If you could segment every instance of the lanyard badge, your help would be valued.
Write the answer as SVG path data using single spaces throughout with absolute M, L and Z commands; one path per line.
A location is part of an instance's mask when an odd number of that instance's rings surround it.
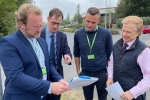
M 89 38 L 87 34 L 86 35 L 88 43 L 90 48 L 90 55 L 87 55 L 88 59 L 88 60 L 95 59 L 95 58 L 94 54 L 91 54 L 92 53 L 92 49 L 94 44 L 97 33 L 97 30 L 96 32 L 93 39 L 92 44 L 90 44 Z

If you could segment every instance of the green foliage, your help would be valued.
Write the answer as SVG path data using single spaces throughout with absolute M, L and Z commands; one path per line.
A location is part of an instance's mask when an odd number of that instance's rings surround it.
M 150 25 L 150 17 L 141 17 L 143 21 L 143 24 L 146 25 Z M 125 18 L 121 18 L 119 19 L 118 19 L 116 23 L 117 27 L 117 28 L 121 29 L 122 27 L 122 20 Z
M 150 13 L 150 5 L 149 7 L 150 3 L 149 0 L 120 0 L 120 1 L 117 8 L 116 9 L 116 16 L 120 18 L 124 18 L 123 17 L 131 15 L 135 15 L 143 17 L 148 17 Z
M 74 33 L 76 29 L 77 28 L 59 28 L 59 30 L 63 32 L 67 32 Z
M 150 25 L 150 17 L 141 17 L 143 20 L 143 24 L 146 25 Z
M 120 1 L 117 8 L 115 9 L 116 13 L 115 11 L 115 16 L 119 18 L 122 18 L 126 16 L 126 4 L 125 0 L 120 0 Z
M 113 36 L 114 35 L 119 34 L 119 31 L 115 29 L 110 29 L 110 30 Z
M 117 28 L 121 29 L 122 27 L 122 20 L 125 18 L 121 18 L 117 20 L 116 23 Z
M 68 13 L 66 19 L 66 23 L 67 25 L 71 24 L 70 19 L 70 17 Z
M 32 0 L 0 0 L 0 6 L 1 4 L 0 8 L 1 12 L 0 10 L 0 37 L 7 35 L 15 31 L 16 30 L 15 23 L 16 25 L 15 17 L 14 13 L 20 5 L 26 2 L 32 2 Z
M 98 25 L 102 27 L 105 27 L 105 23 L 99 23 Z
M 105 23 L 99 23 L 98 25 L 102 27 L 105 27 Z M 109 28 L 109 22 L 106 23 L 106 28 Z M 112 23 L 110 23 L 110 28 L 112 28 Z
M 83 23 L 79 25 L 79 28 L 85 27 L 85 24 Z
M 0 30 L 1 36 L 4 36 L 9 34 L 15 31 L 17 28 L 15 27 L 16 23 L 15 21 L 15 17 L 14 13 L 5 11 L 4 15 L 6 16 L 4 17 L 2 17 L 1 21 Z
M 82 17 L 80 13 L 80 5 L 78 3 L 77 8 L 77 9 L 76 13 L 73 18 L 73 22 L 78 22 L 78 24 L 82 24 Z

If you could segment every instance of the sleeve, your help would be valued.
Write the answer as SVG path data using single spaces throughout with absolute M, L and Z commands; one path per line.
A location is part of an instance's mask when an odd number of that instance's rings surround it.
M 5 75 L 7 80 L 9 80 L 9 83 L 13 85 L 13 86 L 29 92 L 34 92 L 40 95 L 45 96 L 46 96 L 46 95 L 48 91 L 49 86 L 50 88 L 50 82 L 45 80 L 38 79 L 30 76 L 24 73 L 24 66 L 22 62 L 18 52 L 16 48 L 9 42 L 6 39 L 2 38 L 0 40 L 0 59 L 2 66 L 4 70 Z
M 137 62 L 139 65 L 143 74 L 143 79 L 142 80 L 138 82 L 138 84 L 129 90 L 134 97 L 135 98 L 136 98 L 140 95 L 146 92 L 150 87 L 150 49 L 149 48 L 145 48 L 141 53 L 141 55 L 140 53 L 137 59 Z
M 110 61 L 109 61 L 107 70 L 108 74 L 108 78 L 113 78 L 113 61 L 114 63 L 113 58 L 113 52 L 112 52 L 110 57 Z
M 110 54 L 111 56 L 113 42 L 112 39 L 112 35 L 110 31 L 108 31 L 108 34 L 106 36 L 106 50 L 107 56 L 107 60 L 110 60 Z
M 73 49 L 74 53 L 74 57 L 80 57 L 80 51 L 78 39 L 77 32 L 76 32 L 74 36 L 74 45 Z
M 65 33 L 64 36 L 65 40 L 64 38 L 64 45 L 65 43 L 63 51 L 63 55 L 68 54 L 72 59 L 72 53 L 71 55 L 70 47 L 68 45 L 67 37 Z

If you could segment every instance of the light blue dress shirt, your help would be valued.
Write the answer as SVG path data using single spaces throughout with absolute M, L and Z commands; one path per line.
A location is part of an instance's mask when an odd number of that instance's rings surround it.
M 57 42 L 56 44 L 57 38 L 56 36 L 57 32 L 53 34 L 49 31 L 47 27 L 46 28 L 46 40 L 48 47 L 49 55 L 50 53 L 50 46 L 51 42 L 52 38 L 51 40 L 51 35 L 54 35 L 54 39 L 55 51 L 55 56 L 56 54 L 55 59 L 56 67 L 55 65 L 56 69 L 58 69 L 57 62 L 56 58 L 57 59 L 56 51 L 57 49 L 56 50 L 57 46 Z

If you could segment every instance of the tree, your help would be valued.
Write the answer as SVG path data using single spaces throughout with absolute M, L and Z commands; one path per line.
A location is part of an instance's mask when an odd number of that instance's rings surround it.
M 33 0 L 17 0 L 16 4 L 17 2 L 17 8 L 19 8 L 21 4 L 22 5 L 24 3 L 33 3 Z
M 77 9 L 76 13 L 73 18 L 74 23 L 77 23 L 77 25 L 78 23 L 77 28 L 79 24 L 83 24 L 82 23 L 82 16 L 80 14 L 80 5 L 78 3 L 77 8 Z
M 70 23 L 71 25 L 70 18 L 69 13 L 68 15 L 67 13 L 66 21 L 67 27 Z
M 125 17 L 126 15 L 126 4 L 125 0 L 121 0 L 118 4 L 118 6 L 115 10 L 116 12 L 115 13 L 116 17 L 121 18 Z
M 142 17 L 148 17 L 150 13 L 150 5 L 149 7 L 150 3 L 149 0 L 120 0 L 120 1 L 117 8 L 116 9 L 116 16 L 118 17 L 122 17 L 120 18 L 131 15 L 136 15 Z
M 0 37 L 7 35 L 15 31 L 16 29 L 15 25 L 16 25 L 15 17 L 14 13 L 21 4 L 27 2 L 32 2 L 32 0 L 0 0 L 0 6 L 1 4 L 0 9 L 1 9 L 0 16 Z

